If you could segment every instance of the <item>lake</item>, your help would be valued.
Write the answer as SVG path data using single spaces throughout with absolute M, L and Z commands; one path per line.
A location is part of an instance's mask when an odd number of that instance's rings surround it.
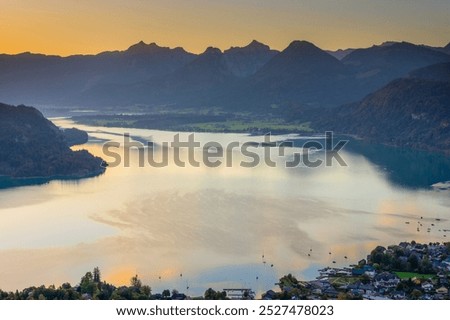
M 419 242 L 445 241 L 450 234 L 450 194 L 446 181 L 450 179 L 449 158 L 377 146 L 361 146 L 361 142 L 351 141 L 341 154 L 348 166 L 286 168 L 282 165 L 271 167 L 261 164 L 253 168 L 242 168 L 237 162 L 246 158 L 238 150 L 232 151 L 234 161 L 231 167 L 176 166 L 171 159 L 167 167 L 138 166 L 139 150 L 131 149 L 131 166 L 110 167 L 102 176 L 76 181 L 55 181 L 45 184 L 5 189 L 0 190 L 0 289 L 9 290 L 44 284 L 60 284 L 67 281 L 75 285 L 85 273 L 99 265 L 104 280 L 118 285 L 128 284 L 131 277 L 136 274 L 157 293 L 165 289 L 176 289 L 189 295 L 201 295 L 209 286 L 218 291 L 224 288 L 251 288 L 259 293 L 271 289 L 281 276 L 290 272 L 302 279 L 313 279 L 321 266 L 346 266 L 363 258 L 376 246 L 415 240 Z M 124 132 L 139 141 L 153 141 L 156 145 L 172 141 L 175 133 L 151 130 L 93 127 L 75 124 L 69 119 L 53 119 L 58 126 L 79 128 L 90 132 L 90 143 L 80 147 L 109 161 L 102 151 L 104 141 L 122 142 Z M 195 138 L 201 142 L 215 141 L 225 145 L 233 141 L 246 142 L 262 142 L 264 137 L 241 134 L 220 134 L 198 133 Z M 294 140 L 297 147 L 287 150 L 285 157 L 291 157 L 305 139 L 293 135 L 272 137 L 278 141 Z M 444 182 L 437 188 L 431 188 L 430 184 Z M 188 155 L 182 151 L 180 156 L 187 160 Z M 181 138 L 186 140 L 189 133 L 182 133 Z M 320 158 L 321 151 L 312 156 Z M 195 153 L 201 159 L 201 151 Z

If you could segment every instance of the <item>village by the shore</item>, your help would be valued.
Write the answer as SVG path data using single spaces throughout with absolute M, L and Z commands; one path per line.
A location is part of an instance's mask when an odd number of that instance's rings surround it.
M 351 266 L 338 268 L 328 267 L 319 270 L 320 275 L 313 281 L 300 281 L 290 274 L 281 278 L 279 283 L 280 291 L 269 290 L 262 295 L 262 299 L 305 299 L 309 300 L 328 299 L 354 299 L 377 300 L 411 300 L 415 299 L 430 300 L 445 300 L 450 299 L 449 291 L 450 287 L 450 243 L 442 244 L 438 243 L 420 244 L 412 241 L 386 247 L 378 246 L 366 258 Z

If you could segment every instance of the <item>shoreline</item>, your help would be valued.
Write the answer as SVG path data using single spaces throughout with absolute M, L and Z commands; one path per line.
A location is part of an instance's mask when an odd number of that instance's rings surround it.
M 364 258 L 355 263 L 340 267 L 321 267 L 316 270 L 320 274 L 312 280 L 298 279 L 291 273 L 282 276 L 275 285 L 280 289 L 267 289 L 258 299 L 252 288 L 242 289 L 232 289 L 204 288 L 204 296 L 190 296 L 174 288 L 171 295 L 169 289 L 156 293 L 152 292 L 151 283 L 144 285 L 137 275 L 131 278 L 129 286 L 118 286 L 101 281 L 99 267 L 94 268 L 93 272 L 87 272 L 79 284 L 72 286 L 67 282 L 57 288 L 49 286 L 53 290 L 47 290 L 46 286 L 25 288 L 20 291 L 0 291 L 0 299 L 21 300 L 22 296 L 26 299 L 43 299 L 50 299 L 44 295 L 49 292 L 53 297 L 55 291 L 60 291 L 62 297 L 68 291 L 72 292 L 70 300 L 124 299 L 129 300 L 260 300 L 450 300 L 450 242 L 441 242 L 423 244 L 410 241 L 384 247 L 379 245 L 375 248 Z M 233 295 L 227 296 L 226 290 L 233 291 Z M 91 275 L 98 274 L 97 278 Z M 145 291 L 140 290 L 145 287 Z
M 93 178 L 98 177 L 102 175 L 106 172 L 106 168 L 102 168 L 102 170 L 85 174 L 70 175 L 66 176 L 62 175 L 54 175 L 46 177 L 45 176 L 23 177 L 13 177 L 5 175 L 0 175 L 0 191 L 3 190 L 22 187 L 31 186 L 36 186 L 45 184 L 49 183 L 53 181 L 77 181 L 85 179 Z M 11 184 L 5 186 L 2 184 L 9 182 Z

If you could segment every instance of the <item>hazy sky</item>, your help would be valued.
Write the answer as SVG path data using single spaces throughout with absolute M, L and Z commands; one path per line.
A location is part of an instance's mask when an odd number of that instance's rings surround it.
M 231 46 L 242 46 L 256 39 L 278 49 L 283 49 L 294 39 L 308 40 L 325 49 L 331 49 L 368 46 L 388 40 L 400 40 L 442 46 L 450 42 L 450 0 L 216 0 L 29 0 L 0 0 L 0 53 L 15 53 L 27 51 L 67 55 L 77 53 L 95 53 L 107 50 L 124 49 L 142 39 L 146 43 L 154 42 L 169 47 L 181 46 L 192 52 L 201 52 L 210 45 L 225 49 Z

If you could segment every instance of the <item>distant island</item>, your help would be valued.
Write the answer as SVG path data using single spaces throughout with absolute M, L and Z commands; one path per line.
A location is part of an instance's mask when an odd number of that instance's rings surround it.
M 416 300 L 420 299 L 431 300 L 449 300 L 450 278 L 450 243 L 436 243 L 422 244 L 412 241 L 386 247 L 378 246 L 364 259 L 355 264 L 348 267 L 338 268 L 327 267 L 319 270 L 320 276 L 311 281 L 301 281 L 291 274 L 286 275 L 280 278 L 277 284 L 279 291 L 269 290 L 261 295 L 263 300 L 326 300 L 330 299 L 349 300 Z M 0 300 L 184 300 L 188 299 L 205 300 L 226 300 L 233 299 L 248 300 L 255 299 L 255 293 L 250 289 L 230 289 L 216 290 L 209 288 L 204 292 L 203 296 L 191 297 L 175 289 L 171 290 L 166 289 L 159 293 L 154 293 L 149 285 L 144 285 L 138 275 L 131 277 L 129 286 L 116 286 L 101 280 L 101 270 L 97 267 L 82 276 L 79 284 L 73 286 L 69 283 L 65 283 L 58 287 L 52 285 L 26 288 L 21 291 L 9 292 L 0 290 Z M 240 293 L 227 296 L 227 292 L 238 292 Z
M 23 106 L 12 106 L 0 103 L 0 186 L 5 187 L 24 184 L 28 181 L 37 180 L 47 181 L 54 179 L 76 179 L 94 176 L 104 173 L 105 169 L 102 165 L 102 159 L 94 156 L 85 150 L 71 151 L 70 146 L 87 142 L 87 133 L 74 129 L 61 130 L 48 120 L 36 108 Z

